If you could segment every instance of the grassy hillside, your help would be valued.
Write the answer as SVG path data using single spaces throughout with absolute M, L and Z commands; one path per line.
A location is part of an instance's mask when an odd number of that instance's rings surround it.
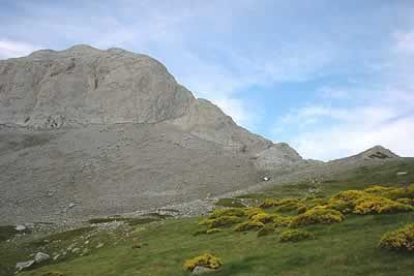
M 345 214 L 345 219 L 341 223 L 327 224 L 317 224 L 301 227 L 301 229 L 311 233 L 314 238 L 297 242 L 280 242 L 280 235 L 289 227 L 278 227 L 265 236 L 258 237 L 258 231 L 235 232 L 235 225 L 220 227 L 220 231 L 212 234 L 194 234 L 206 228 L 198 223 L 205 218 L 170 218 L 145 224 L 134 225 L 114 231 L 95 231 L 92 227 L 43 238 L 35 241 L 25 239 L 12 245 L 6 242 L 0 242 L 0 270 L 28 258 L 31 252 L 36 252 L 40 247 L 43 251 L 51 254 L 72 245 L 88 250 L 84 254 L 72 253 L 33 270 L 24 272 L 18 275 L 32 276 L 53 275 L 48 272 L 59 272 L 67 276 L 137 275 L 148 276 L 192 275 L 183 269 L 183 261 L 207 252 L 219 257 L 223 263 L 221 269 L 210 274 L 220 276 L 228 275 L 247 276 L 280 275 L 307 275 L 311 276 L 332 275 L 340 276 L 345 275 L 394 275 L 411 275 L 414 268 L 414 252 L 395 251 L 379 248 L 379 242 L 383 234 L 414 222 L 414 212 L 405 212 L 392 214 Z M 328 182 L 316 184 L 303 183 L 278 186 L 263 193 L 247 195 L 235 201 L 257 205 L 265 199 L 314 198 L 325 200 L 341 191 L 353 189 L 361 190 L 378 183 L 386 184 L 395 187 L 405 187 L 406 182 L 414 179 L 399 179 L 395 173 L 402 170 L 413 172 L 412 161 L 391 167 L 362 168 Z M 298 216 L 294 210 L 264 209 L 268 213 L 280 212 L 281 215 Z M 244 205 L 237 205 L 241 210 Z M 105 244 L 98 249 L 100 243 Z M 412 177 L 409 173 L 405 178 Z M 220 205 L 225 205 L 226 199 Z

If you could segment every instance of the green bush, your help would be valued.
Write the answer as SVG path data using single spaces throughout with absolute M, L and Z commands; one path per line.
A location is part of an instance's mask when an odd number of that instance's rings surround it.
M 193 271 L 197 266 L 204 267 L 212 269 L 217 269 L 221 267 L 222 265 L 222 261 L 218 258 L 213 255 L 208 253 L 205 253 L 201 255 L 185 261 L 183 265 L 184 269 L 188 271 Z
M 339 211 L 344 214 L 353 212 L 354 209 L 356 204 L 356 201 L 362 197 L 366 196 L 370 196 L 371 195 L 363 191 L 355 190 L 348 190 L 339 193 L 329 199 L 328 204 L 329 208 Z
M 411 206 L 398 202 L 377 194 L 388 194 L 401 189 L 394 189 L 378 186 L 374 186 L 363 191 L 353 190 L 345 191 L 338 194 L 331 198 L 328 203 L 329 208 L 339 211 L 344 214 L 352 212 L 356 214 L 375 214 L 390 213 L 407 212 L 413 210 Z
M 258 221 L 265 224 L 267 223 L 274 222 L 275 217 L 279 216 L 275 214 L 270 214 L 263 212 L 256 214 L 250 217 L 251 220 Z
M 411 184 L 410 186 L 403 188 L 399 188 L 393 189 L 383 193 L 382 196 L 383 196 L 392 200 L 394 200 L 402 198 L 409 198 L 414 199 L 414 184 Z
M 414 199 L 408 198 L 398 198 L 400 199 L 396 199 L 395 201 L 402 204 L 409 205 L 414 205 Z
M 236 226 L 235 231 L 240 232 L 252 230 L 259 230 L 265 226 L 262 222 L 253 220 L 249 220 L 247 221 L 242 223 Z
M 408 212 L 414 210 L 411 206 L 394 201 L 391 200 L 384 197 L 372 195 L 366 197 L 362 197 L 356 201 L 356 205 L 354 209 L 354 214 L 378 214 L 391 213 Z
M 410 224 L 406 226 L 395 231 L 389 232 L 383 235 L 380 242 L 380 246 L 383 248 L 395 250 L 412 251 L 414 250 L 414 224 Z
M 236 216 L 221 216 L 214 219 L 206 219 L 200 222 L 200 225 L 207 225 L 210 229 L 214 228 L 223 227 L 229 227 L 242 221 L 242 219 Z
M 278 216 L 274 216 L 273 220 L 274 224 L 273 223 L 274 228 L 281 227 L 285 227 L 289 226 L 292 221 L 293 221 L 294 217 L 289 216 L 285 216 L 277 215 Z
M 344 216 L 338 211 L 321 206 L 317 206 L 307 211 L 306 212 L 295 217 L 289 225 L 289 227 L 300 227 L 313 224 L 329 224 L 343 222 Z
M 364 192 L 370 193 L 372 194 L 381 195 L 386 192 L 393 190 L 395 188 L 381 186 L 377 185 L 374 185 L 368 188 L 364 189 Z
M 307 231 L 294 229 L 290 229 L 281 233 L 279 240 L 281 242 L 296 242 L 304 240 L 313 239 L 314 237 L 315 236 L 311 233 Z

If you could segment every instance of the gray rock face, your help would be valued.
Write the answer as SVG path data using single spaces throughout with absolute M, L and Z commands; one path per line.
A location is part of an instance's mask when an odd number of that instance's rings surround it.
M 99 50 L 86 45 L 79 45 L 60 52 L 48 50 L 37 51 L 27 57 L 0 61 L 0 124 L 24 126 L 40 129 L 54 129 L 63 127 L 96 124 L 141 123 L 158 123 L 168 121 L 197 136 L 218 143 L 234 150 L 245 151 L 261 151 L 270 146 L 271 142 L 238 126 L 218 108 L 208 101 L 195 99 L 191 92 L 176 82 L 174 78 L 161 63 L 147 56 L 136 54 L 120 49 Z
M 36 52 L 25 58 L 11 59 L 0 63 L 0 123 L 9 124 L 26 125 L 41 128 L 58 128 L 63 125 L 84 124 L 96 123 L 100 124 L 133 122 L 138 123 L 155 123 L 182 116 L 188 109 L 194 98 L 191 93 L 177 83 L 162 64 L 147 56 L 134 54 L 123 50 L 113 49 L 103 51 L 87 46 L 76 46 L 64 51 L 59 52 L 51 51 L 42 51 Z
M 257 154 L 256 157 L 255 165 L 259 168 L 263 170 L 271 170 L 278 167 L 283 166 L 290 165 L 296 162 L 302 161 L 302 157 L 292 148 L 288 144 L 284 143 L 277 143 L 279 144 L 274 144 L 269 148 Z

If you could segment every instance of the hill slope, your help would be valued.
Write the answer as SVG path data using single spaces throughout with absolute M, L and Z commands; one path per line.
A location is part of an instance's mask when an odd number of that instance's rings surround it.
M 23 58 L 0 61 L 0 186 L 4 192 L 0 193 L 0 224 L 24 222 L 39 220 L 49 221 L 79 218 L 86 215 L 104 215 L 159 207 L 169 204 L 200 199 L 243 188 L 261 179 L 252 157 L 268 149 L 276 149 L 287 162 L 291 154 L 297 160 L 301 159 L 294 150 L 276 146 L 271 142 L 240 127 L 217 107 L 207 100 L 197 99 L 184 87 L 178 83 L 162 64 L 152 58 L 119 49 L 100 50 L 84 45 L 78 45 L 63 51 L 41 50 Z

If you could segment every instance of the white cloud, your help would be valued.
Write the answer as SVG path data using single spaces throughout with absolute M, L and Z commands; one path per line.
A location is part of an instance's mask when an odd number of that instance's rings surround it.
M 395 45 L 396 50 L 405 53 L 414 54 L 414 31 L 410 31 L 412 32 L 396 32 L 395 35 L 396 44 Z
M 17 57 L 25 56 L 38 49 L 40 49 L 40 47 L 27 43 L 23 42 L 10 40 L 6 39 L 1 39 L 0 37 L 0 59 L 6 59 L 10 58 Z
M 383 91 L 361 105 L 351 105 L 347 107 L 342 107 L 334 105 L 328 106 L 315 105 L 303 107 L 291 112 L 276 123 L 275 136 L 278 129 L 293 129 L 297 131 L 297 136 L 291 139 L 292 146 L 298 150 L 300 154 L 306 158 L 311 158 L 323 160 L 329 160 L 356 154 L 376 145 L 381 145 L 389 148 L 402 156 L 414 156 L 414 149 L 412 145 L 414 130 L 414 91 Z

